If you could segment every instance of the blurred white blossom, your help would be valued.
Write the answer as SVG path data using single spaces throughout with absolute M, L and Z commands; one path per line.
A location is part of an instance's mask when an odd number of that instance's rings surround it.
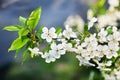
M 119 0 L 108 0 L 109 5 L 110 7 L 109 8 L 110 10 L 114 10 L 114 8 L 119 6 Z
M 83 32 L 84 28 L 84 20 L 80 17 L 82 16 L 76 15 L 71 15 L 73 16 L 69 16 L 64 23 L 65 27 L 67 24 L 69 27 L 76 28 L 79 32 Z
M 93 16 L 94 12 L 90 9 L 88 9 L 87 14 L 87 19 L 89 20 L 93 18 Z

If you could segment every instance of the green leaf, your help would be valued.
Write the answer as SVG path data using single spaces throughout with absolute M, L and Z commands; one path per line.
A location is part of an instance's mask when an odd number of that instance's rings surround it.
M 9 47 L 8 51 L 16 50 L 22 48 L 26 43 L 27 45 L 27 43 L 29 39 L 27 38 L 21 39 L 19 36 L 17 39 L 13 41 L 13 44 L 12 42 L 10 49 Z
M 25 59 L 26 61 L 27 55 L 29 52 L 29 51 L 30 50 L 26 49 L 23 54 L 22 56 L 22 60 L 24 63 Z
M 30 53 L 31 58 L 35 57 L 34 56 L 34 54 L 32 53 Z
M 42 25 L 38 30 L 36 34 L 37 38 L 41 41 L 39 42 L 43 42 L 43 39 L 41 37 L 42 30 L 44 27 L 44 25 Z
M 93 71 L 91 71 L 89 76 L 89 80 L 94 80 L 95 72 Z
M 118 55 L 120 56 L 120 48 L 118 51 Z
M 106 30 L 108 33 L 108 34 L 112 34 L 113 33 L 112 29 L 113 28 L 109 26 Z
M 18 32 L 20 37 L 25 36 L 30 32 L 28 29 L 20 29 L 22 30 L 18 30 L 20 31 Z
M 20 52 L 21 52 L 22 48 L 18 49 L 17 48 L 15 55 L 15 59 L 17 57 Z
M 44 26 L 43 24 L 38 30 L 37 33 L 42 33 L 42 28 L 43 30 Z
M 41 7 L 38 8 L 33 11 L 32 12 L 29 17 L 27 21 L 28 28 L 31 30 L 35 29 L 39 21 L 41 14 Z
M 97 4 L 97 5 L 99 8 L 104 6 L 106 0 L 99 0 Z
M 62 30 L 61 26 L 60 28 L 59 26 L 56 30 L 56 33 L 57 35 L 60 34 L 60 33 Z
M 21 16 L 19 17 L 19 21 L 22 25 L 26 25 L 26 23 L 27 19 Z
M 45 52 L 49 52 L 50 48 L 50 45 L 52 44 L 49 43 L 46 48 L 45 51 Z
M 21 29 L 20 26 L 7 26 L 3 28 L 3 30 L 12 31 L 19 31 Z
M 40 33 L 36 33 L 36 35 L 40 42 L 43 42 L 43 38 L 42 40 L 41 35 Z

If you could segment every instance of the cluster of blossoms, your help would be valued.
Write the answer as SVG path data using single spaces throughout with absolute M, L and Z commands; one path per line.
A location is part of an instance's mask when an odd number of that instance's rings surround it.
M 47 26 L 46 28 L 45 26 L 42 30 L 41 38 L 45 40 L 49 43 L 49 50 L 44 52 L 40 52 L 39 47 L 29 48 L 29 50 L 37 56 L 37 55 L 41 55 L 42 59 L 43 57 L 47 63 L 53 62 L 57 59 L 58 59 L 63 55 L 66 53 L 71 52 L 77 55 L 76 56 L 76 57 L 79 61 L 79 65 L 82 66 L 82 65 L 87 66 L 93 66 L 100 70 L 100 71 L 104 72 L 105 75 L 103 76 L 109 76 L 108 78 L 106 77 L 104 78 L 107 80 L 111 76 L 105 73 L 110 72 L 108 73 L 113 74 L 114 71 L 118 71 L 114 68 L 116 64 L 119 60 L 120 48 L 120 31 L 116 28 L 118 27 L 114 27 L 108 26 L 110 27 L 100 29 L 97 33 L 92 33 L 94 34 L 88 33 L 90 34 L 83 38 L 81 37 L 85 35 L 83 34 L 78 35 L 78 33 L 73 31 L 73 29 L 67 25 L 66 24 L 66 29 L 62 32 L 58 34 L 56 32 L 55 28 L 53 28 L 53 27 L 48 30 Z M 89 22 L 88 27 L 89 30 L 94 24 L 97 20 L 96 18 L 92 18 Z M 119 70 L 115 75 L 114 73 L 115 77 L 113 78 L 117 77 L 118 79 L 119 80 L 119 77 L 116 75 L 120 75 Z M 113 76 L 112 74 L 111 78 Z M 115 79 L 110 79 L 113 80 Z M 113 73 L 110 73 L 111 72 Z
M 120 0 L 105 0 L 108 1 L 109 6 L 105 13 L 103 14 L 99 14 L 96 16 L 98 20 L 98 25 L 95 25 L 100 29 L 109 25 L 112 26 L 117 26 L 118 24 L 118 22 L 116 22 L 120 20 L 120 12 L 118 8 L 120 7 Z M 87 15 L 88 19 L 91 19 L 94 15 L 94 11 L 91 9 L 89 9 Z
M 68 43 L 67 39 L 68 40 L 70 40 L 72 38 L 77 38 L 77 36 L 75 32 L 73 32 L 71 28 L 67 27 L 65 28 L 67 29 L 62 32 L 64 33 L 60 33 L 58 36 L 55 32 L 56 32 L 55 28 L 53 28 L 53 27 L 48 30 L 47 26 L 46 28 L 45 26 L 42 30 L 43 32 L 41 35 L 42 39 L 45 39 L 49 44 L 50 42 L 49 51 L 46 51 L 43 55 L 43 52 L 40 52 L 38 47 L 33 48 L 29 48 L 29 49 L 33 54 L 37 55 L 41 55 L 42 58 L 45 58 L 47 63 L 53 62 L 57 59 L 61 57 L 62 54 L 63 56 L 66 52 L 67 51 L 72 51 L 73 48 L 71 47 L 73 46 L 72 43 Z
M 114 0 L 116 1 L 110 0 L 108 0 L 108 4 L 109 4 L 108 10 L 106 10 L 105 14 L 101 14 L 96 16 L 97 18 L 94 17 L 94 13 L 92 9 L 89 9 L 88 12 L 87 16 L 89 21 L 88 22 L 87 28 L 88 28 L 87 34 L 86 36 L 85 29 L 85 23 L 83 19 L 78 15 L 69 16 L 65 22 L 64 24 L 65 26 L 65 30 L 64 30 L 58 34 L 56 33 L 56 29 L 53 27 L 49 29 L 46 27 L 45 26 L 42 30 L 41 38 L 46 41 L 49 45 L 48 50 L 44 52 L 41 52 L 37 46 L 33 48 L 29 48 L 30 51 L 36 55 L 41 55 L 42 59 L 43 57 L 47 63 L 53 62 L 57 59 L 58 59 L 63 55 L 70 52 L 76 54 L 76 58 L 78 59 L 80 67 L 81 66 L 91 66 L 95 67 L 100 70 L 103 75 L 105 80 L 120 80 L 120 64 L 119 66 L 120 58 L 119 60 L 120 54 L 120 30 L 116 27 L 114 27 L 118 25 L 118 22 L 116 21 L 120 20 L 120 12 L 117 7 L 119 7 L 119 0 Z M 92 27 L 95 27 L 97 31 L 98 32 L 92 33 L 88 32 L 90 31 Z
M 78 60 L 79 58 L 80 64 L 81 65 L 90 65 L 94 66 L 96 65 L 92 63 L 94 62 L 97 64 L 97 68 L 100 69 L 104 70 L 103 69 L 103 68 L 107 70 L 108 70 L 110 69 L 104 67 L 107 66 L 111 66 L 112 62 L 111 64 L 112 61 L 110 60 L 114 58 L 115 60 L 118 56 L 119 46 L 120 37 L 120 33 L 117 29 L 116 27 L 112 27 L 112 32 L 113 30 L 112 34 L 109 34 L 106 29 L 102 28 L 98 34 L 95 33 L 91 35 L 90 36 L 85 38 L 83 43 L 77 47 L 76 53 L 80 54 L 78 55 L 77 56 Z M 101 59 L 102 60 L 104 61 L 104 57 L 106 59 L 105 62 L 106 63 L 101 63 Z M 92 59 L 92 62 L 91 61 Z M 107 64 L 108 63 L 110 64 Z

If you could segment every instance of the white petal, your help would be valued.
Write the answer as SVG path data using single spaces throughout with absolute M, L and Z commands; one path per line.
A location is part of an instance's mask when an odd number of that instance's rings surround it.
M 60 59 L 60 54 L 59 53 L 55 53 L 54 56 L 54 57 L 58 59 L 59 57 Z
M 58 52 L 59 54 L 64 55 L 66 51 L 64 50 L 59 50 Z
M 46 33 L 47 31 L 48 33 L 48 28 L 46 27 L 45 27 L 41 30 Z
M 93 22 L 89 22 L 88 25 L 88 30 L 95 24 Z
M 48 35 L 46 33 L 42 33 L 41 36 L 41 38 L 46 39 Z
M 57 46 L 56 43 L 52 43 L 51 45 L 51 49 L 54 50 L 56 50 Z
M 77 38 L 77 36 L 73 31 L 70 36 L 73 38 Z
M 57 48 L 60 49 L 64 48 L 63 47 L 63 44 L 58 44 Z
M 51 62 L 50 59 L 46 59 L 45 61 L 46 63 L 50 63 Z
M 91 22 L 96 22 L 97 20 L 97 18 L 93 17 L 91 20 Z
M 52 38 L 51 37 L 47 37 L 46 40 L 47 42 L 51 42 L 52 40 Z
M 57 34 L 55 33 L 50 33 L 50 36 L 53 38 L 57 38 Z
M 55 33 L 56 30 L 53 26 L 51 29 L 50 27 L 49 33 Z

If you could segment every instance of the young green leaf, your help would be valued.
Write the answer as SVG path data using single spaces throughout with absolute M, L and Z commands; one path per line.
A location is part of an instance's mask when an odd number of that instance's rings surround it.
M 27 19 L 21 16 L 19 17 L 19 21 L 22 25 L 26 25 L 26 23 Z
M 109 27 L 105 30 L 109 33 L 107 34 L 112 34 L 113 33 L 112 28 L 113 27 Z
M 15 55 L 15 59 L 17 57 L 20 52 L 21 52 L 22 48 L 18 49 L 17 48 Z
M 44 26 L 43 24 L 38 30 L 37 33 L 42 33 L 42 28 L 43 30 Z
M 33 11 L 32 12 L 29 17 L 27 21 L 28 28 L 31 30 L 35 29 L 39 21 L 41 14 L 41 7 L 38 8 Z
M 29 50 L 27 48 L 23 53 L 22 58 L 23 63 L 26 59 L 27 57 L 27 55 L 29 52 Z
M 43 42 L 43 39 L 41 37 L 42 29 L 44 28 L 43 24 L 38 30 L 36 34 L 37 38 L 41 41 L 39 42 Z
M 20 26 L 7 26 L 3 28 L 3 30 L 12 31 L 19 31 L 21 29 Z
M 59 26 L 56 30 L 56 33 L 57 35 L 60 34 L 60 33 L 62 30 L 61 26 L 60 28 Z
M 27 38 L 22 39 L 19 37 L 15 40 L 14 40 L 11 46 L 8 50 L 9 51 L 16 50 L 21 48 L 26 44 L 28 44 L 26 43 L 30 40 Z
M 30 32 L 28 29 L 20 29 L 22 30 L 18 30 L 20 31 L 18 32 L 20 37 L 25 36 Z
M 103 7 L 105 3 L 106 0 L 99 0 L 97 4 L 98 7 Z

